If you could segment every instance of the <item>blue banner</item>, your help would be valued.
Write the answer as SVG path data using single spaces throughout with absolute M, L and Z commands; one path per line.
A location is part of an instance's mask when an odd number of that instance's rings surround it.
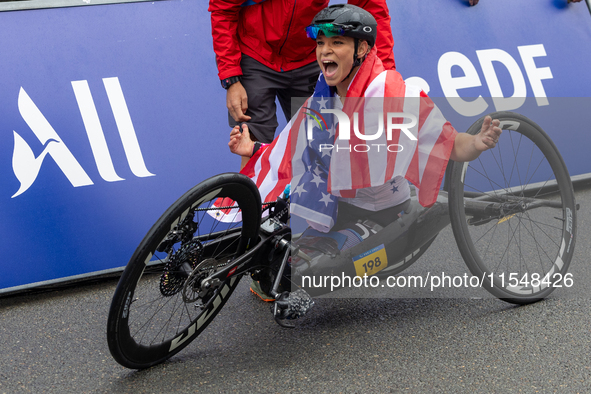
M 164 1 L 7 12 L 0 13 L 0 196 L 0 236 L 7 248 L 0 263 L 0 290 L 124 266 L 146 232 L 165 209 L 190 187 L 217 173 L 238 170 L 240 160 L 226 149 L 229 135 L 224 91 L 219 84 L 212 45 L 210 17 L 206 1 Z M 591 172 L 585 149 L 591 141 L 583 116 L 589 105 L 591 50 L 591 17 L 584 3 L 566 5 L 566 0 L 528 2 L 512 0 L 483 1 L 471 8 L 463 0 L 399 1 L 389 3 L 397 68 L 408 81 L 421 85 L 432 97 L 455 97 L 458 103 L 442 98 L 442 111 L 460 132 L 465 130 L 478 116 L 498 110 L 522 112 L 542 125 L 562 151 L 572 176 Z

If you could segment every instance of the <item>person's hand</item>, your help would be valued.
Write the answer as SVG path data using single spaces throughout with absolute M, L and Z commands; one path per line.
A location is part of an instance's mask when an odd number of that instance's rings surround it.
M 248 108 L 248 99 L 246 91 L 240 82 L 236 82 L 229 87 L 227 91 L 227 107 L 233 119 L 237 122 L 244 122 L 250 120 L 252 117 L 245 115 L 245 113 Z
M 471 6 L 473 6 L 478 4 L 479 0 L 469 0 L 470 7 Z M 577 0 L 575 1 L 579 1 L 581 0 Z
M 251 140 L 247 124 L 242 124 L 242 133 L 240 130 L 240 125 L 235 126 L 232 130 L 230 136 L 230 141 L 228 144 L 231 152 L 238 155 L 249 158 L 252 156 L 254 145 L 254 141 Z
M 474 143 L 475 148 L 479 151 L 484 151 L 491 148 L 495 147 L 502 132 L 501 128 L 499 126 L 501 122 L 497 119 L 493 119 L 487 115 L 484 120 L 480 133 L 476 135 Z
M 583 0 L 568 0 L 569 4 L 571 2 L 579 2 Z

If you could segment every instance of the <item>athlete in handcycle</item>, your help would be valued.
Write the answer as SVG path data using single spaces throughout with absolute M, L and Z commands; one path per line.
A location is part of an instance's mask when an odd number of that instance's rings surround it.
M 460 252 L 472 274 L 483 279 L 483 287 L 499 298 L 518 304 L 530 303 L 545 298 L 564 281 L 574 249 L 576 222 L 574 193 L 568 172 L 558 151 L 544 131 L 529 119 L 509 112 L 499 112 L 480 119 L 466 133 L 458 134 L 444 122 L 440 125 L 444 160 L 438 165 L 441 177 L 446 170 L 445 190 L 439 191 L 439 180 L 434 194 L 425 193 L 425 179 L 417 178 L 419 197 L 408 200 L 412 189 L 398 193 L 400 200 L 388 199 L 385 207 L 370 218 L 365 210 L 360 223 L 346 219 L 336 220 L 336 230 L 351 230 L 358 224 L 371 235 L 347 249 L 340 246 L 332 251 L 325 246 L 317 248 L 306 234 L 292 246 L 292 234 L 287 222 L 289 211 L 306 210 L 297 188 L 306 175 L 320 177 L 316 167 L 291 180 L 291 198 L 284 196 L 262 204 L 260 190 L 247 176 L 240 174 L 222 174 L 209 179 L 192 188 L 168 209 L 150 230 L 133 255 L 120 280 L 109 312 L 108 339 L 110 351 L 118 362 L 129 368 L 145 368 L 164 361 L 188 345 L 215 317 L 246 273 L 264 285 L 266 293 L 276 299 L 272 308 L 274 318 L 283 325 L 307 312 L 312 303 L 309 293 L 302 289 L 287 291 L 285 277 L 298 284 L 297 275 L 304 273 L 318 275 L 342 272 L 360 274 L 395 275 L 413 263 L 433 241 L 439 231 L 451 223 Z M 328 90 L 333 86 L 340 97 L 369 97 L 371 91 L 405 87 L 402 82 L 390 83 L 398 75 L 388 70 L 382 78 L 378 60 L 372 52 L 371 19 L 362 11 L 341 5 L 329 7 L 316 17 L 308 33 L 318 44 L 317 55 Z M 348 204 L 352 210 L 362 209 L 386 188 L 407 186 L 407 182 L 396 176 L 351 195 L 349 187 L 332 189 L 342 194 L 341 205 Z M 254 147 L 243 130 L 233 129 L 229 147 L 238 154 L 251 155 Z M 357 257 L 368 251 L 387 255 L 387 266 L 379 267 Z M 278 146 L 257 150 L 252 167 Z M 335 225 L 331 214 L 314 226 Z M 408 97 L 413 92 L 397 92 L 395 97 Z M 326 183 L 335 174 L 324 172 Z M 434 115 L 419 124 L 424 124 L 438 117 Z M 504 143 L 497 141 L 502 128 Z M 309 252 L 318 249 L 323 253 L 316 256 Z M 515 273 L 520 281 L 508 280 Z M 359 58 L 365 59 L 360 67 L 356 63 Z

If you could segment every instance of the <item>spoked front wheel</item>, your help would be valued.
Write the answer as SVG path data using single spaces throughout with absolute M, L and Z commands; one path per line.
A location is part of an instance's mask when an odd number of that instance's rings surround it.
M 521 115 L 509 112 L 497 112 L 489 116 L 501 121 L 502 134 L 495 148 L 485 151 L 476 161 L 463 163 L 458 162 L 452 163 L 449 196 L 450 217 L 455 238 L 462 256 L 472 274 L 480 278 L 484 287 L 495 296 L 512 303 L 525 304 L 543 299 L 558 287 L 568 287 L 572 282 L 568 269 L 574 251 L 576 228 L 576 208 L 573 188 L 568 171 L 558 150 L 545 132 L 536 123 Z M 468 134 L 477 134 L 482 127 L 483 117 L 468 130 Z
M 186 193 L 169 208 L 155 224 L 139 245 L 123 273 L 113 298 L 109 314 L 107 338 L 110 351 L 115 360 L 125 367 L 137 369 L 146 368 L 164 361 L 188 345 L 213 319 L 225 303 L 239 282 L 239 276 L 230 276 L 224 281 L 218 281 L 205 289 L 201 285 L 204 279 L 225 267 L 257 242 L 261 211 L 260 195 L 253 182 L 245 176 L 238 174 L 222 174 L 204 181 Z

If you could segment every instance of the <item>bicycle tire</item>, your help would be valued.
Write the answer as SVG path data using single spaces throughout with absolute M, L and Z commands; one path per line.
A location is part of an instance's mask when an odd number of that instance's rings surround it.
M 108 319 L 107 338 L 110 351 L 115 360 L 123 366 L 134 369 L 142 369 L 161 363 L 183 349 L 203 331 L 221 309 L 238 284 L 240 277 L 231 276 L 218 286 L 205 293 L 198 293 L 200 281 L 216 270 L 223 267 L 257 241 L 261 214 L 261 201 L 257 188 L 249 178 L 241 174 L 229 173 L 215 176 L 195 186 L 176 201 L 160 218 L 143 239 L 131 258 L 120 279 L 113 298 Z M 211 210 L 212 204 L 220 198 L 228 198 L 236 202 L 239 207 L 225 210 Z M 211 215 L 221 216 L 221 211 L 231 216 L 240 211 L 242 221 L 224 223 Z
M 497 112 L 489 115 L 494 119 L 500 119 L 503 132 L 495 148 L 483 152 L 479 158 L 472 162 L 452 162 L 449 196 L 450 219 L 454 235 L 461 254 L 471 273 L 479 278 L 481 285 L 493 295 L 510 303 L 527 304 L 544 299 L 558 287 L 567 286 L 567 271 L 574 252 L 576 236 L 576 206 L 573 187 L 567 168 L 558 150 L 547 134 L 535 123 L 526 117 L 512 112 Z M 487 213 L 479 208 L 475 210 L 473 204 L 478 200 L 497 205 L 495 209 Z M 471 126 L 467 133 L 476 135 L 481 129 L 484 116 Z

